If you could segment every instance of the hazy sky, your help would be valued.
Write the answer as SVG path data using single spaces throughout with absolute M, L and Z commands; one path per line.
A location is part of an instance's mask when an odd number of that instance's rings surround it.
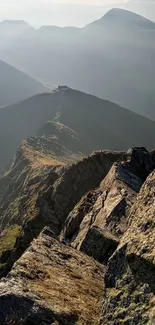
M 37 26 L 45 24 L 57 25 L 61 26 L 68 25 L 82 26 L 102 16 L 108 8 L 113 3 L 114 8 L 119 1 L 121 6 L 127 0 L 63 0 L 0 0 L 0 20 L 9 19 L 22 19 L 26 20 L 30 23 Z
M 126 3 L 129 1 L 135 4 L 135 12 L 138 7 L 138 12 L 139 12 L 145 15 L 146 9 L 140 11 L 142 7 L 139 3 L 145 2 L 143 7 L 145 7 L 145 3 L 149 4 L 155 2 L 155 0 L 91 0 L 0 0 L 0 21 L 7 19 L 20 19 L 25 20 L 31 24 L 37 27 L 44 25 L 53 25 L 64 26 L 68 25 L 79 26 L 83 26 L 92 21 L 99 18 L 105 14 L 105 12 L 114 7 L 126 8 Z M 151 13 L 152 13 L 152 8 L 150 9 Z

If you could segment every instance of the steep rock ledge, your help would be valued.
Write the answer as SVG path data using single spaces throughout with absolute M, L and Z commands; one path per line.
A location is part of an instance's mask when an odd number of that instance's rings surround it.
M 100 310 L 100 301 L 103 289 L 103 283 L 104 267 L 87 256 L 71 248 L 60 243 L 54 238 L 52 232 L 46 228 L 42 232 L 38 238 L 32 242 L 31 246 L 19 260 L 15 264 L 12 270 L 8 275 L 6 279 L 2 279 L 0 283 L 0 323 L 3 325 L 14 324 L 27 325 L 64 324 L 69 325 L 73 324 L 84 325 L 92 325 L 97 324 Z

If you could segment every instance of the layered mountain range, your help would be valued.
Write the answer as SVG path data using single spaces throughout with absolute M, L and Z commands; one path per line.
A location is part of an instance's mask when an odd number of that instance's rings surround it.
M 3 42 L 3 37 L 0 37 L 1 43 L 0 58 L 4 60 L 34 77 L 54 85 L 60 85 L 64 84 L 76 89 L 90 93 L 106 99 L 133 111 L 144 115 L 155 120 L 154 106 L 155 106 L 154 98 L 155 70 L 154 60 L 155 52 L 155 24 L 141 16 L 135 14 L 126 10 L 116 9 L 112 9 L 102 18 L 82 28 L 69 27 L 61 28 L 54 26 L 44 26 L 37 30 L 30 32 L 30 34 L 25 36 L 21 34 L 10 43 L 9 38 L 5 37 L 5 42 Z

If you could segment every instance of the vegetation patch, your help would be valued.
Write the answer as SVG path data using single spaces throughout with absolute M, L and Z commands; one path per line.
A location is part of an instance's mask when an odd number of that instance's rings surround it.
M 21 226 L 15 224 L 8 227 L 3 230 L 1 230 L 0 239 L 0 257 L 3 261 L 4 255 L 3 257 L 4 253 L 7 255 L 6 253 L 9 251 L 9 252 L 13 249 L 17 238 L 20 232 L 21 228 Z

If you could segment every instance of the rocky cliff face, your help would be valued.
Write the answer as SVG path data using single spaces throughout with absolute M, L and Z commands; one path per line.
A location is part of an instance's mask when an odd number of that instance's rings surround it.
M 128 221 L 131 209 L 135 201 L 137 194 L 148 174 L 152 169 L 154 165 L 153 154 L 152 156 L 145 150 L 135 149 L 127 152 L 127 160 L 124 162 L 120 162 L 114 163 L 108 174 L 103 180 L 100 185 L 100 187 L 88 193 L 75 207 L 66 220 L 60 238 L 71 244 L 75 248 L 83 251 L 87 254 L 93 257 L 102 263 L 108 260 L 109 256 L 116 248 L 119 241 L 128 228 Z
M 75 155 L 70 155 L 70 151 L 63 153 L 63 147 L 59 146 L 55 143 L 50 146 L 50 139 L 39 138 L 35 137 L 23 142 L 17 152 L 9 168 L 5 170 L 0 179 L 0 225 L 1 229 L 0 252 L 0 274 L 5 275 L 17 259 L 29 245 L 33 238 L 39 235 L 44 226 L 49 225 L 57 235 L 62 230 L 62 226 L 69 213 L 84 194 L 91 188 L 99 186 L 100 182 L 107 173 L 115 160 L 121 160 L 127 153 L 119 152 L 97 152 L 75 164 Z M 82 158 L 77 152 L 76 160 Z
M 154 324 L 155 320 L 155 301 L 154 297 L 155 291 L 155 253 L 154 249 L 155 231 L 155 223 L 154 219 L 155 207 L 155 172 L 152 172 L 144 184 L 131 210 L 128 223 L 128 228 L 121 240 L 120 244 L 108 263 L 105 279 L 105 293 L 103 303 L 103 307 L 101 324 L 114 324 L 113 319 L 115 316 L 115 324 L 124 324 L 124 319 L 126 320 L 126 324 Z
M 123 152 L 98 151 L 76 163 L 74 159 L 69 164 L 69 154 L 63 157 L 62 150 L 49 152 L 49 143 L 45 147 L 46 138 L 38 141 L 38 138 L 32 138 L 20 147 L 11 165 L 2 175 L 0 181 L 0 223 L 1 227 L 0 240 L 0 263 L 1 276 L 7 276 L 0 281 L 0 322 L 5 325 L 22 324 L 32 325 L 39 324 L 90 324 L 94 325 L 121 324 L 153 324 L 155 315 L 154 310 L 155 301 L 154 296 L 155 283 L 154 274 L 155 265 L 154 240 L 154 206 L 155 156 L 154 152 L 150 153 L 144 148 L 136 148 Z M 39 150 L 42 143 L 43 150 Z

